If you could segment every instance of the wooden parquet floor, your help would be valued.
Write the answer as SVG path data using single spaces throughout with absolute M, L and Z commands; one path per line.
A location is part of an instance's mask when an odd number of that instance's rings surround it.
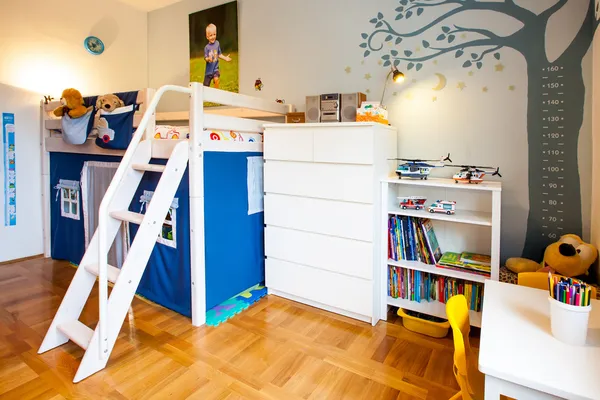
M 392 312 L 388 323 L 380 322 L 377 327 L 273 296 L 267 296 L 244 312 L 218 327 L 194 328 L 188 318 L 137 298 L 133 302 L 109 361 L 107 368 L 77 384 L 71 383 L 84 351 L 71 342 L 41 355 L 36 352 L 75 271 L 68 263 L 41 259 L 0 266 L 0 399 L 57 399 L 68 398 L 145 399 L 291 399 L 448 399 L 459 390 L 452 373 L 453 349 L 451 338 L 433 339 L 407 331 Z M 93 328 L 97 319 L 97 299 L 92 295 L 80 320 Z M 478 336 L 474 332 L 471 345 L 478 347 Z

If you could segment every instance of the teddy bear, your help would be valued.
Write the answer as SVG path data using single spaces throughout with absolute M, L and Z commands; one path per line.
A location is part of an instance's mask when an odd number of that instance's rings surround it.
M 98 96 L 95 107 L 96 111 L 94 118 L 94 122 L 92 130 L 92 134 L 101 137 L 105 143 L 113 139 L 110 135 L 104 134 L 109 131 L 108 123 L 105 118 L 101 118 L 101 110 L 105 112 L 111 112 L 120 107 L 124 107 L 125 105 L 123 101 L 117 96 L 113 94 L 104 94 L 106 95 Z M 103 132 L 102 136 L 99 132 Z
M 58 117 L 62 117 L 66 113 L 72 118 L 78 118 L 84 115 L 88 112 L 92 110 L 91 106 L 87 108 L 84 105 L 84 101 L 82 96 L 80 92 L 73 88 L 68 88 L 63 91 L 60 100 L 61 106 L 57 108 L 53 111 L 53 114 Z
M 527 272 L 550 272 L 569 277 L 579 277 L 587 274 L 589 268 L 596 260 L 598 256 L 598 250 L 592 245 L 583 241 L 579 236 L 572 234 L 568 234 L 560 237 L 558 241 L 549 245 L 545 250 L 543 259 L 541 263 L 536 262 L 525 258 L 509 258 L 506 263 L 506 267 L 511 271 L 516 273 Z

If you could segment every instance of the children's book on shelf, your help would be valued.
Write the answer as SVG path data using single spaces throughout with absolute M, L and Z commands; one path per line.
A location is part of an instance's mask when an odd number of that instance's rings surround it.
M 473 253 L 465 253 L 445 252 L 442 256 L 438 261 L 436 265 L 440 268 L 450 269 L 484 276 L 489 277 L 491 276 L 491 266 L 489 265 L 477 264 L 463 261 L 463 255 Z
M 491 257 L 488 255 L 479 254 L 475 253 L 467 252 L 463 252 L 461 255 L 461 260 L 463 263 L 470 264 L 475 264 L 487 266 L 491 266 Z
M 413 261 L 417 261 L 431 265 L 435 265 L 441 256 L 440 248 L 431 221 L 427 218 L 419 218 L 393 215 L 388 218 L 388 258 L 397 261 L 402 260 Z
M 417 302 L 428 301 L 438 301 L 445 304 L 449 298 L 455 295 L 461 294 L 466 297 L 469 309 L 477 312 L 481 311 L 483 298 L 483 284 L 459 279 L 442 276 L 414 270 L 399 267 L 389 266 L 388 273 L 388 296 Z

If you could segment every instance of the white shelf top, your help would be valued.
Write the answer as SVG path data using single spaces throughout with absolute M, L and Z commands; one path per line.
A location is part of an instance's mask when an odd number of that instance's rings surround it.
M 285 123 L 265 124 L 264 127 L 267 128 L 275 128 L 279 129 L 284 128 L 294 129 L 305 128 L 323 128 L 358 127 L 368 127 L 368 126 L 391 130 L 396 131 L 395 127 L 374 122 L 331 122 L 327 123 Z
M 485 282 L 486 280 L 492 278 L 476 274 L 438 267 L 434 265 L 431 265 L 416 261 L 412 261 L 402 260 L 396 261 L 388 259 L 387 264 L 393 266 L 430 273 L 437 275 L 456 278 L 476 282 Z
M 419 302 L 397 298 L 397 299 L 387 296 L 387 304 L 398 307 L 442 318 L 447 319 L 446 312 L 446 304 L 437 301 L 425 301 Z M 482 312 L 469 311 L 470 322 L 471 326 L 481 327 Z
M 382 182 L 385 182 L 397 184 L 408 185 L 432 187 L 449 188 L 449 189 L 466 190 L 493 191 L 502 191 L 502 186 L 501 182 L 497 182 L 485 181 L 479 184 L 457 183 L 452 179 L 444 178 L 430 178 L 425 180 L 405 178 L 401 179 L 397 177 L 389 177 L 382 180 Z
M 422 210 L 408 209 L 404 210 L 397 206 L 392 206 L 388 213 L 391 214 L 422 218 L 428 218 L 432 220 L 439 220 L 452 222 L 469 224 L 487 226 L 492 226 L 492 214 L 488 212 L 473 211 L 467 210 L 456 210 L 457 213 L 449 215 L 441 213 L 431 213 L 426 211 L 426 208 Z

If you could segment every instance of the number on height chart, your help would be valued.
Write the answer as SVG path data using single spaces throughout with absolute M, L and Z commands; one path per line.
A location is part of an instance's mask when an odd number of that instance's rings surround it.
M 547 71 L 552 72 L 556 72 L 560 69 L 559 68 L 558 66 L 549 66 L 551 67 L 547 67 Z
M 557 201 L 555 200 L 549 200 L 549 204 L 552 205 L 557 205 Z
M 559 105 L 560 103 L 560 101 L 558 100 L 549 100 L 548 103 L 550 105 Z
M 548 88 L 554 89 L 559 87 L 561 85 L 558 83 L 549 83 L 548 86 Z
M 548 234 L 548 237 L 552 239 L 556 239 L 557 238 L 557 234 L 555 233 L 552 233 Z
M 549 186 L 550 188 L 555 189 L 559 186 L 555 183 L 550 183 Z
M 554 117 L 550 117 L 547 119 L 551 122 L 557 122 L 561 119 L 557 116 L 552 116 Z
M 556 139 L 560 138 L 560 134 L 558 133 L 551 133 L 547 136 L 552 139 Z
M 551 172 L 559 172 L 559 167 L 550 167 L 547 169 Z
M 549 217 L 549 221 L 551 222 L 555 222 L 557 221 L 557 217 Z

